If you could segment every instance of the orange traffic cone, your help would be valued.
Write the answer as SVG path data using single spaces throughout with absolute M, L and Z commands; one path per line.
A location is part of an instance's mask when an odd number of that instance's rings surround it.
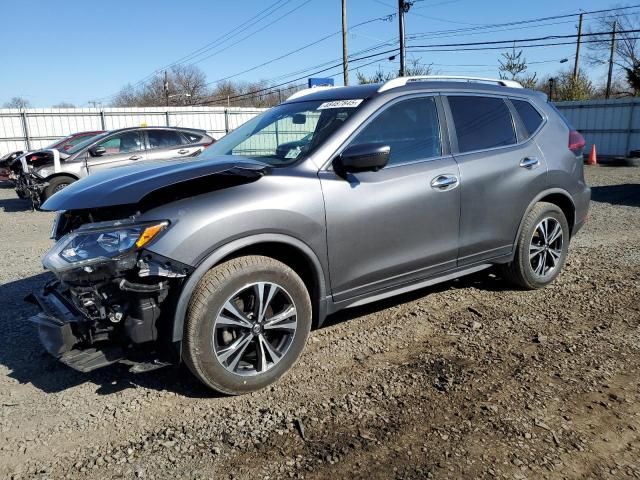
M 588 158 L 587 165 L 591 165 L 594 166 L 598 164 L 597 161 L 596 145 L 592 144 L 591 150 L 589 155 Z

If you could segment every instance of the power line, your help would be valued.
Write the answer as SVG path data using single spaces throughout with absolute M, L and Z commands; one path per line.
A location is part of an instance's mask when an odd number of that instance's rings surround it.
M 411 50 L 414 52 L 451 52 L 474 51 L 499 50 L 504 49 L 506 46 L 490 46 L 488 47 L 475 47 L 465 48 L 441 49 Z M 575 42 L 571 41 L 569 42 L 563 42 L 521 45 L 517 45 L 518 49 L 542 47 L 569 45 L 575 45 Z M 589 40 L 583 41 L 580 43 L 604 43 L 608 40 L 596 39 L 594 40 Z M 626 37 L 626 40 L 640 40 L 640 36 L 636 37 Z M 407 47 L 411 49 L 413 47 Z
M 514 44 L 521 42 L 532 42 L 550 40 L 574 38 L 580 36 L 584 37 L 611 34 L 611 32 L 593 32 L 589 33 L 561 35 L 550 35 L 542 37 L 537 37 L 520 39 L 500 40 L 480 42 L 469 42 L 463 43 L 441 44 L 419 45 L 412 45 L 413 48 L 427 48 L 434 47 L 438 48 L 445 47 L 460 47 L 484 45 L 509 44 Z M 616 33 L 635 33 L 640 32 L 640 29 L 632 29 L 628 30 L 621 30 Z
M 342 61 L 329 67 L 285 82 L 242 94 L 228 97 L 224 96 L 197 103 L 194 105 L 204 105 L 226 100 L 232 100 L 236 98 L 240 98 L 257 94 L 266 91 L 276 89 L 279 87 L 307 78 L 309 76 L 317 75 L 342 66 Z M 392 49 L 387 51 L 377 53 L 349 60 L 352 62 L 358 61 L 389 54 L 397 51 L 397 49 Z
M 206 85 L 216 84 L 252 71 L 280 60 L 318 44 L 341 33 L 341 29 L 337 31 L 320 38 L 301 47 L 295 49 L 284 54 L 242 71 L 206 83 Z M 349 28 L 348 31 L 352 30 L 363 25 L 377 21 L 386 20 L 389 16 L 378 17 L 361 22 Z
M 446 34 L 458 34 L 473 31 L 478 31 L 507 26 L 514 26 L 547 21 L 577 17 L 581 14 L 586 15 L 592 15 L 602 13 L 606 13 L 614 11 L 624 10 L 640 8 L 640 4 L 629 5 L 629 6 L 580 12 L 576 13 L 551 16 L 500 23 L 490 24 L 473 27 L 426 32 L 412 34 L 411 37 L 415 38 L 419 38 L 435 36 L 440 37 Z
M 142 85 L 152 78 L 160 72 L 166 69 L 177 65 L 196 57 L 217 46 L 225 43 L 237 35 L 245 31 L 268 17 L 291 2 L 293 0 L 276 0 L 276 1 L 247 20 L 205 45 L 170 63 L 153 71 L 153 72 L 134 84 L 131 88 L 136 88 Z M 117 93 L 100 98 L 105 99 L 116 97 Z
M 245 36 L 240 39 L 235 41 L 234 45 L 229 45 L 191 63 L 192 64 L 196 64 L 208 59 L 225 51 L 243 41 L 264 30 L 270 26 L 282 20 L 291 14 L 305 6 L 312 1 L 310 0 L 306 0 L 300 5 L 285 13 L 271 22 L 265 25 L 259 29 Z

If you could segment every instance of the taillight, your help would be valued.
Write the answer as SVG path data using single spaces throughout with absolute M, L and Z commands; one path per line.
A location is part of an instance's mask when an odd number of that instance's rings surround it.
M 576 130 L 571 130 L 569 134 L 569 148 L 573 153 L 577 155 L 581 155 L 583 151 L 586 144 L 584 137 Z

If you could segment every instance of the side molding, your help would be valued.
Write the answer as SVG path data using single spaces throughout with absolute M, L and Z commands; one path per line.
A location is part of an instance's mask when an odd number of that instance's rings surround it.
M 204 275 L 208 271 L 226 257 L 244 248 L 263 243 L 279 243 L 291 246 L 301 251 L 310 261 L 314 268 L 318 289 L 318 299 L 311 299 L 319 301 L 319 323 L 321 324 L 326 314 L 326 284 L 325 273 L 319 260 L 311 248 L 301 241 L 287 235 L 265 233 L 239 239 L 224 245 L 216 250 L 201 262 L 190 276 L 183 287 L 178 300 L 174 317 L 172 337 L 172 342 L 180 342 L 183 337 L 184 324 L 190 299 L 197 284 Z

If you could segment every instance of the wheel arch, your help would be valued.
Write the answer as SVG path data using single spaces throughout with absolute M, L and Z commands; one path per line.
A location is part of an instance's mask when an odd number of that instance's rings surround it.
M 529 204 L 522 216 L 513 242 L 514 250 L 524 224 L 524 221 L 527 215 L 538 202 L 547 202 L 557 205 L 563 212 L 569 225 L 570 233 L 572 233 L 575 225 L 575 205 L 570 195 L 566 190 L 558 188 L 552 188 L 539 193 Z
M 215 266 L 229 259 L 245 255 L 264 255 L 285 263 L 300 275 L 309 292 L 313 309 L 313 327 L 321 325 L 325 318 L 327 309 L 325 300 L 327 283 L 325 271 L 319 259 L 312 249 L 302 241 L 284 234 L 259 234 L 252 236 L 238 239 L 217 249 L 205 258 L 188 278 L 183 287 L 178 298 L 173 320 L 172 337 L 172 342 L 180 342 L 183 337 L 185 320 L 190 299 L 196 286 L 205 273 Z
M 46 178 L 47 181 L 51 180 L 55 178 L 64 177 L 68 177 L 74 180 L 75 181 L 79 180 L 78 176 L 72 173 L 66 172 L 59 172 L 51 175 L 47 177 Z

